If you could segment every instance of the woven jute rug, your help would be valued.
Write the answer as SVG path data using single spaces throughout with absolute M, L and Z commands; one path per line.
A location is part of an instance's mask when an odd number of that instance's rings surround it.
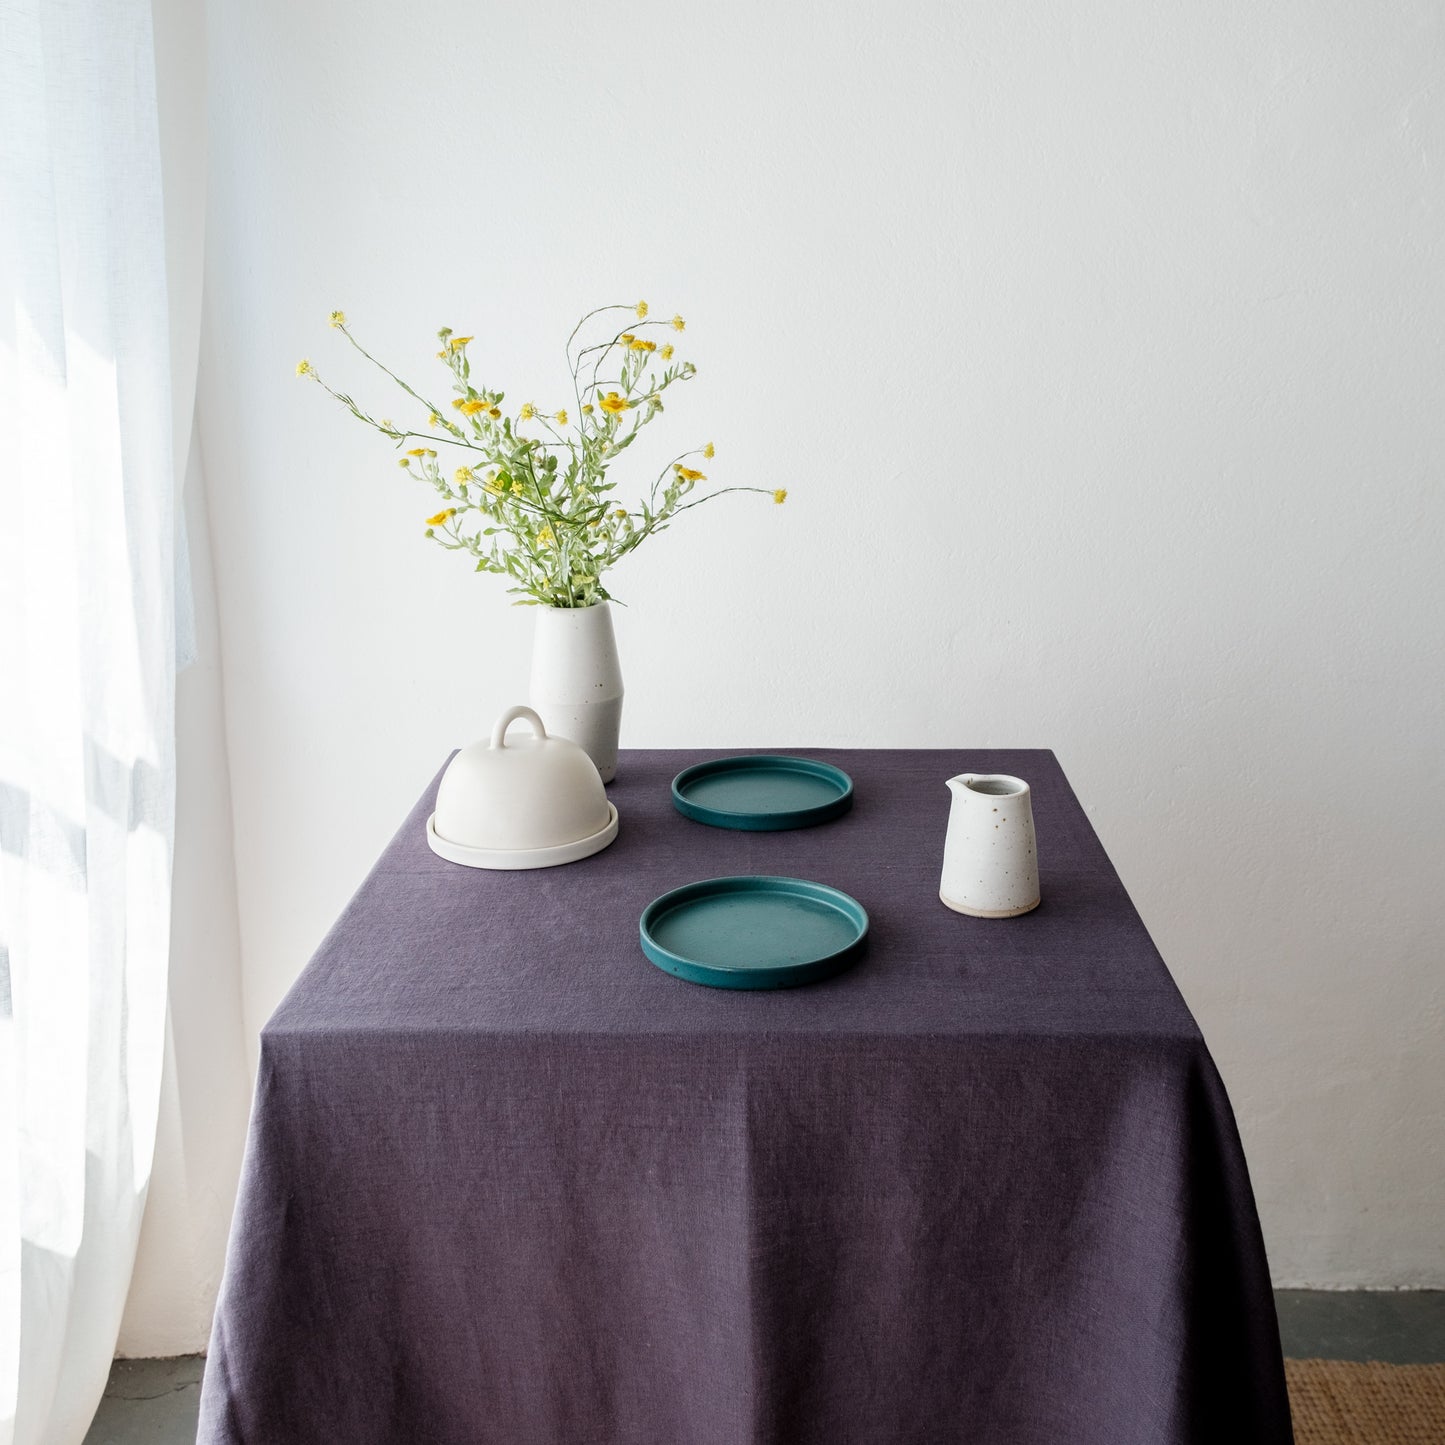
M 1441 1445 L 1445 1440 L 1445 1364 L 1407 1365 L 1316 1360 L 1286 1360 L 1286 1372 L 1297 1445 Z

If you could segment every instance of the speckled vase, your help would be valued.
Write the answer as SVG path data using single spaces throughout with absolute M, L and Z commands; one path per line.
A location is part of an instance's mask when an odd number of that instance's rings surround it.
M 605 784 L 615 778 L 624 691 L 609 602 L 604 601 L 587 608 L 538 608 L 533 649 L 529 702 L 542 718 L 548 733 L 576 742 L 590 755 Z
M 1040 902 L 1036 841 L 1029 785 L 1021 779 L 1005 775 L 980 775 L 965 773 L 948 780 L 952 800 L 939 897 L 951 910 L 979 918 L 1008 918 L 1031 912 Z

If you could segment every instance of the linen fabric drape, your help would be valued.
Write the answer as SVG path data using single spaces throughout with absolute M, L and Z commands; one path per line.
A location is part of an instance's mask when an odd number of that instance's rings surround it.
M 437 786 L 428 789 L 263 1031 L 250 1139 L 201 1398 L 202 1445 L 384 1445 L 594 1441 L 704 1445 L 938 1445 L 1287 1445 L 1291 1431 L 1268 1268 L 1232 1110 L 1204 1040 L 1054 757 L 1046 752 L 849 750 L 808 752 L 849 772 L 858 798 L 848 817 L 814 828 L 760 834 L 699 826 L 673 807 L 669 780 L 707 752 L 626 751 L 610 794 L 623 821 L 616 843 L 577 865 L 512 873 L 460 868 L 433 855 L 424 837 Z M 811 987 L 760 992 L 703 988 L 669 976 L 642 957 L 636 922 L 651 898 L 694 879 L 740 873 L 814 878 L 854 895 L 871 917 L 866 954 L 842 975 Z M 1016 922 L 963 918 L 937 898 L 949 778 L 964 770 L 1028 778 L 1040 840 L 1043 905 Z
M 0 386 L 0 977 L 0 1445 L 81 1441 L 105 1382 L 129 1281 L 151 1165 L 163 1051 L 173 837 L 177 539 L 170 336 L 151 0 L 0 0 Z

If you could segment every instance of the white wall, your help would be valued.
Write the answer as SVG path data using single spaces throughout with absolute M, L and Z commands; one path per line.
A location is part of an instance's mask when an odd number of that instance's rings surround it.
M 124 1357 L 164 1357 L 200 1350 L 207 1344 L 234 1203 L 250 1094 L 240 982 L 240 945 L 231 836 L 232 822 L 218 639 L 206 506 L 199 455 L 193 455 L 186 491 L 197 628 L 197 660 L 177 677 L 177 801 L 167 1042 L 155 1157 L 133 1276 L 116 1351 Z
M 469 5 L 459 0 L 217 0 L 212 15 L 211 197 L 201 404 L 215 535 L 249 1034 L 254 1035 L 448 748 L 478 735 L 524 688 L 530 616 L 419 535 L 430 504 L 378 443 L 291 373 L 301 354 L 378 405 L 387 394 L 325 325 L 333 306 L 405 373 L 427 374 L 439 324 L 477 333 L 473 352 L 517 399 L 562 400 L 561 338 L 587 305 L 637 297 L 690 318 L 685 341 L 702 374 L 664 417 L 667 439 L 717 440 L 716 480 L 788 486 L 787 507 L 733 498 L 646 547 L 619 573 L 629 745 L 1048 745 L 1056 749 L 1209 1037 L 1239 1111 L 1278 1281 L 1332 1285 L 1445 1285 L 1442 1140 L 1442 589 L 1445 333 L 1445 30 L 1436 5 L 862 4 Z
M 176 677 L 177 796 L 167 1028 L 156 1143 L 143 1223 L 117 1353 L 132 1356 L 167 1356 L 201 1349 L 207 1341 L 233 1205 L 249 1101 L 249 1073 L 241 1005 L 239 936 L 218 625 L 202 459 L 193 424 L 196 366 L 200 338 L 206 201 L 206 84 L 204 11 L 190 0 L 153 0 L 170 305 L 175 457 L 185 469 L 183 494 L 194 607 L 195 661 Z

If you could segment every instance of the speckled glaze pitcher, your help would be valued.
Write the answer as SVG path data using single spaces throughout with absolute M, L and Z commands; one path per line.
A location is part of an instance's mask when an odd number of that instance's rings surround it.
M 1040 903 L 1036 842 L 1029 784 L 1013 776 L 963 773 L 947 781 L 953 799 L 945 845 L 940 898 L 951 909 L 977 918 L 1006 918 L 1030 912 Z

